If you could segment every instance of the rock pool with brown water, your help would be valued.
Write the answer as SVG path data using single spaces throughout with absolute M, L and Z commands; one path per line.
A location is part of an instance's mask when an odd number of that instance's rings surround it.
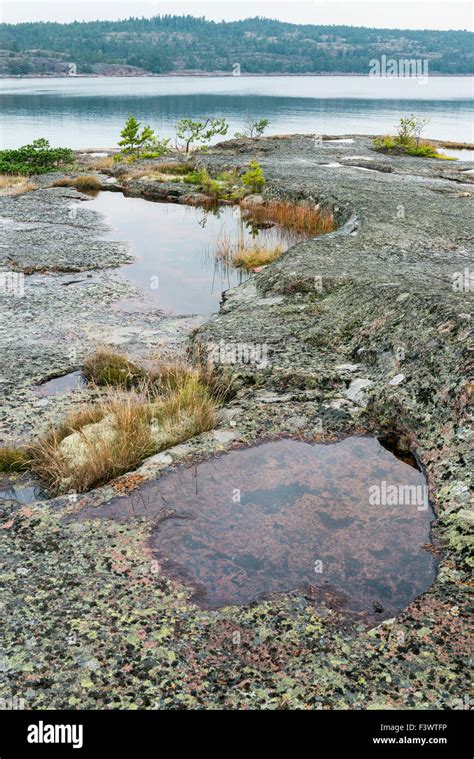
M 194 588 L 193 601 L 205 608 L 214 609 L 228 605 L 244 605 L 276 593 L 296 591 L 362 618 L 375 616 L 381 619 L 395 615 L 432 584 L 437 566 L 426 546 L 430 541 L 430 524 L 434 516 L 428 501 L 425 475 L 387 451 L 376 438 L 352 437 L 336 443 L 318 444 L 289 438 L 231 451 L 190 467 L 180 467 L 124 497 L 118 497 L 98 509 L 88 509 L 80 518 L 96 516 L 126 519 L 135 516 L 156 517 L 150 543 L 161 572 Z

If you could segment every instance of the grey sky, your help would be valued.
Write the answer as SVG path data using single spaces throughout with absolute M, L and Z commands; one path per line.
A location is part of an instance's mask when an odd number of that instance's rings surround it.
M 471 2 L 433 2 L 426 0 L 415 2 L 408 0 L 367 0 L 363 3 L 358 0 L 308 0 L 304 2 L 274 2 L 270 0 L 193 0 L 166 2 L 158 0 L 54 0 L 50 3 L 45 0 L 0 0 L 0 16 L 2 21 L 9 23 L 40 20 L 64 22 L 76 20 L 117 19 L 133 16 L 150 16 L 167 13 L 176 15 L 189 14 L 215 20 L 233 20 L 257 16 L 276 18 L 293 23 L 324 24 L 342 24 L 388 28 L 435 29 L 473 29 L 473 7 Z

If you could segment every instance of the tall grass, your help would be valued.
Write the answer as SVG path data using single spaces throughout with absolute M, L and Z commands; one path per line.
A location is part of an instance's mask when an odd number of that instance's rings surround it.
M 250 269 L 267 265 L 271 263 L 282 255 L 284 249 L 282 245 L 276 245 L 270 248 L 256 244 L 251 246 L 238 248 L 233 255 L 233 261 L 235 266 L 241 268 Z
M 27 177 L 23 175 L 0 175 L 0 195 L 17 196 L 33 190 L 37 189 L 37 185 Z
M 286 248 L 281 244 L 275 244 L 271 246 L 254 242 L 246 243 L 243 239 L 236 243 L 232 242 L 230 237 L 221 235 L 217 240 L 215 246 L 215 257 L 226 266 L 234 266 L 240 268 L 250 269 L 269 264 L 281 256 Z
M 72 187 L 81 191 L 85 191 L 89 190 L 98 191 L 102 188 L 102 184 L 100 180 L 93 175 L 88 175 L 80 175 L 74 178 L 69 178 L 59 179 L 55 181 L 53 186 L 58 187 Z
M 163 395 L 150 405 L 150 412 L 160 427 L 160 450 L 188 439 L 202 432 L 211 430 L 216 424 L 218 420 L 218 401 L 210 395 L 208 388 L 202 383 L 199 370 L 189 370 L 186 374 L 182 373 L 165 379 L 163 387 L 164 391 Z
M 143 458 L 153 453 L 151 430 L 146 409 L 142 401 L 133 397 L 122 399 L 111 398 L 99 402 L 91 416 L 83 411 L 71 416 L 64 425 L 45 434 L 31 448 L 32 469 L 45 483 L 53 494 L 57 494 L 74 491 L 80 493 L 101 485 L 137 466 Z M 109 434 L 94 434 L 94 425 L 107 418 L 111 419 Z M 74 456 L 60 445 L 74 432 L 77 436 Z
M 275 200 L 259 204 L 246 205 L 244 200 L 242 205 L 248 218 L 258 224 L 275 223 L 285 230 L 300 234 L 306 237 L 311 237 L 333 231 L 335 227 L 334 217 L 332 211 L 327 209 L 322 209 L 318 206 L 302 203 L 293 203 L 286 201 Z
M 99 172 L 106 171 L 114 166 L 114 155 L 98 158 L 97 157 L 92 160 L 87 160 L 86 164 L 88 169 L 94 170 Z

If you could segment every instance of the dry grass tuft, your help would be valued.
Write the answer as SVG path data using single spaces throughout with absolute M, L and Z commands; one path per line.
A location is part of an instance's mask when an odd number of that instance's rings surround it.
M 277 244 L 270 247 L 256 243 L 245 244 L 244 242 L 234 243 L 226 236 L 222 236 L 216 241 L 215 252 L 216 258 L 227 266 L 233 266 L 248 269 L 269 264 L 281 256 L 286 249 L 282 244 Z
M 285 249 L 284 245 L 278 244 L 271 247 L 256 243 L 246 244 L 242 242 L 235 244 L 231 242 L 229 238 L 222 237 L 217 240 L 215 254 L 217 258 L 225 264 L 248 269 L 269 264 L 281 256 Z
M 81 493 L 104 484 L 112 479 L 129 471 L 154 452 L 149 416 L 146 406 L 140 398 L 132 396 L 125 399 L 111 399 L 101 402 L 91 410 L 87 409 L 72 417 L 61 427 L 51 431 L 38 440 L 31 448 L 32 468 L 54 494 L 73 492 Z M 75 445 L 66 447 L 61 443 L 73 440 Z M 102 426 L 102 434 L 98 434 L 97 425 Z M 110 424 L 106 427 L 100 424 L 109 420 Z M 73 438 L 69 437 L 75 431 Z
M 147 457 L 213 428 L 218 422 L 220 401 L 217 397 L 218 382 L 211 390 L 211 369 L 192 368 L 180 363 L 163 367 L 155 372 L 140 371 L 139 379 L 130 373 L 126 358 L 103 349 L 88 360 L 93 376 L 119 376 L 121 387 L 132 380 L 137 383 L 136 389 L 125 397 L 112 391 L 94 406 L 87 406 L 67 418 L 62 425 L 47 432 L 29 448 L 29 454 L 32 468 L 54 494 L 86 491 L 104 484 L 134 469 Z M 111 367 L 119 373 L 110 375 Z
M 124 180 L 129 181 L 135 179 L 140 179 L 144 177 L 150 177 L 159 181 L 167 182 L 174 181 L 182 181 L 183 177 L 192 172 L 194 168 L 194 164 L 176 161 L 165 162 L 157 163 L 152 166 L 139 168 L 127 172 Z
M 22 175 L 0 175 L 0 195 L 16 196 L 37 189 L 37 185 L 27 177 Z
M 162 173 L 166 174 L 181 175 L 185 175 L 189 173 L 194 170 L 195 166 L 192 162 L 172 161 L 168 161 L 166 162 L 160 162 L 157 166 L 157 170 Z
M 104 408 L 91 405 L 86 405 L 78 411 L 69 414 L 60 425 L 47 431 L 28 448 L 28 454 L 32 469 L 47 483 L 51 484 L 53 479 L 50 475 L 54 465 L 54 461 L 58 447 L 64 439 L 75 432 L 78 432 L 88 425 L 100 423 L 105 415 Z
M 114 166 L 114 155 L 100 158 L 96 158 L 87 161 L 87 168 L 93 170 L 100 172 L 106 171 Z
M 245 205 L 245 199 L 242 204 L 247 213 L 250 220 L 258 224 L 272 222 L 278 224 L 284 229 L 292 232 L 296 232 L 308 237 L 315 236 L 333 231 L 335 227 L 334 218 L 332 211 L 322 209 L 318 206 L 301 203 L 294 203 L 276 200 L 260 204 Z
M 173 363 L 161 365 L 154 369 L 149 371 L 143 387 L 144 390 L 153 396 L 173 393 L 185 383 L 189 377 L 191 369 L 188 365 L 181 361 L 177 361 Z
M 261 266 L 267 265 L 271 263 L 281 256 L 284 251 L 283 246 L 279 245 L 269 248 L 259 245 L 253 245 L 248 247 L 243 246 L 237 249 L 233 256 L 233 261 L 235 266 L 241 268 L 250 269 Z
M 184 441 L 201 433 L 213 429 L 218 421 L 218 403 L 210 394 L 208 390 L 201 382 L 199 370 L 189 369 L 186 375 L 182 375 L 176 383 L 176 375 L 170 382 L 170 391 L 159 398 L 150 406 L 153 419 L 158 423 L 159 429 L 157 450 L 163 450 Z
M 472 143 L 461 142 L 451 141 L 442 141 L 437 143 L 438 146 L 442 148 L 449 149 L 472 150 L 474 150 L 474 144 Z M 430 141 L 432 143 L 436 141 Z
M 59 179 L 55 181 L 53 186 L 58 187 L 72 187 L 81 191 L 85 191 L 90 190 L 97 191 L 102 188 L 102 183 L 98 178 L 92 175 L 81 175 L 74 178 L 69 178 Z

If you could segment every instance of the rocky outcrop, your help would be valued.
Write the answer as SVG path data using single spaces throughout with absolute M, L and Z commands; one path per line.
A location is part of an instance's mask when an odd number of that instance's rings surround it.
M 472 520 L 469 505 L 472 436 L 468 410 L 472 395 L 470 336 L 472 289 L 472 180 L 464 172 L 470 165 L 374 154 L 369 138 L 351 136 L 345 143 L 295 136 L 216 146 L 199 159 L 213 170 L 239 166 L 257 155 L 268 178 L 264 196 L 307 200 L 333 207 L 339 227 L 335 232 L 291 247 L 281 258 L 227 295 L 218 315 L 199 328 L 189 344 L 204 351 L 221 345 L 237 376 L 236 394 L 224 410 L 221 430 L 203 435 L 150 459 L 136 472 L 77 500 L 59 499 L 23 508 L 8 503 L 3 509 L 8 557 L 6 657 L 9 696 L 22 695 L 31 707 L 66 708 L 387 708 L 464 709 L 470 644 L 467 629 Z M 195 608 L 187 589 L 164 578 L 150 554 L 148 522 L 134 518 L 110 520 L 109 500 L 172 466 L 241 443 L 287 434 L 329 441 L 351 433 L 391 434 L 413 449 L 425 469 L 437 518 L 429 550 L 440 558 L 438 575 L 433 587 L 397 616 L 371 628 L 350 619 L 326 599 L 297 594 L 279 596 L 248 607 L 229 607 L 212 613 Z M 96 289 L 80 288 L 72 298 L 34 279 L 29 300 L 9 302 L 7 345 L 16 367 L 7 367 L 8 390 L 5 417 L 11 431 L 20 430 L 33 416 L 25 387 L 32 379 L 67 365 L 67 333 L 74 328 L 81 352 L 93 335 L 114 336 L 131 355 L 145 354 L 144 330 L 150 339 L 173 345 L 191 326 L 178 319 L 161 321 L 157 315 L 113 314 L 109 306 L 121 296 L 118 289 L 99 272 Z M 64 233 L 79 241 L 74 221 L 67 221 L 65 192 L 41 190 L 19 200 L 0 200 L 16 225 L 30 222 L 36 206 L 49 209 L 48 226 L 17 228 L 20 254 L 30 262 L 27 242 L 35 239 L 47 261 L 69 254 L 47 231 L 64 225 Z M 96 253 L 85 254 L 88 240 L 78 258 L 114 259 L 118 251 L 96 240 Z M 167 519 L 173 506 L 169 503 L 159 518 Z

